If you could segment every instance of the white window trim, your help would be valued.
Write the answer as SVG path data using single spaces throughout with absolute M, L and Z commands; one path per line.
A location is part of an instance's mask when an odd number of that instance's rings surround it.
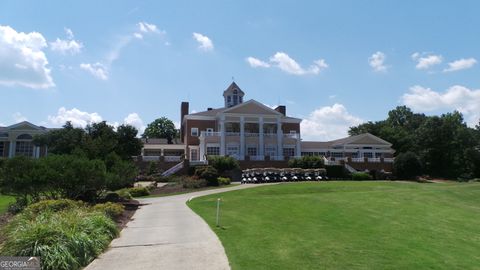
M 199 135 L 198 128 L 196 127 L 192 127 L 191 130 L 191 136 L 198 137 Z M 194 135 L 194 131 L 196 134 L 197 135 Z

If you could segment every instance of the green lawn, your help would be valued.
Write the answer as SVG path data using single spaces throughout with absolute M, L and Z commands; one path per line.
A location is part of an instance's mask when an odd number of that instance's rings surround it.
M 480 183 L 423 184 L 402 182 L 323 182 L 313 183 L 282 184 L 229 192 L 197 198 L 189 202 L 189 206 L 207 221 L 222 241 L 233 269 L 480 269 Z M 221 213 L 221 228 L 215 227 L 215 204 L 218 197 L 222 198 Z
M 6 212 L 9 204 L 14 201 L 14 198 L 10 196 L 2 195 L 0 193 L 0 214 L 2 214 Z
M 239 185 L 239 183 L 232 183 L 228 185 L 216 186 L 212 186 L 200 188 L 192 189 L 176 192 L 161 194 L 151 194 L 146 196 L 142 196 L 136 197 L 134 198 L 148 198 L 161 197 L 178 195 L 191 193 L 195 192 L 208 190 L 225 188 L 232 187 Z

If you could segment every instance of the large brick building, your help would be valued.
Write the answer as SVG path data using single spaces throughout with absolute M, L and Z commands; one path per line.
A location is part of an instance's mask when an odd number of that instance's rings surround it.
M 394 152 L 390 143 L 370 134 L 363 134 L 327 142 L 309 141 L 302 141 L 300 127 L 301 119 L 287 116 L 285 106 L 279 106 L 273 109 L 255 100 L 244 101 L 245 94 L 234 81 L 223 93 L 224 107 L 220 108 L 209 108 L 205 111 L 193 113 L 189 113 L 189 102 L 181 102 L 181 140 L 174 145 L 149 143 L 145 143 L 144 150 L 144 159 L 150 160 L 157 158 L 145 154 L 153 149 L 162 149 L 164 154 L 171 148 L 176 150 L 183 149 L 183 154 L 191 163 L 205 163 L 209 156 L 232 156 L 238 160 L 246 166 L 259 167 L 276 166 L 284 166 L 290 158 L 306 155 L 316 155 L 325 157 L 326 162 L 346 164 L 351 168 L 362 170 L 372 168 L 390 171 Z M 163 159 L 174 160 L 172 156 L 164 155 Z

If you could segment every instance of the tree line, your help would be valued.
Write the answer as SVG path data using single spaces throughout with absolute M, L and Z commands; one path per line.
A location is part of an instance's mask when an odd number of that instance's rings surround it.
M 440 177 L 452 179 L 470 179 L 480 177 L 480 123 L 474 128 L 468 127 L 461 113 L 457 111 L 436 116 L 428 116 L 418 113 L 413 113 L 407 106 L 399 106 L 389 112 L 385 120 L 364 123 L 350 128 L 349 135 L 356 135 L 367 132 L 372 134 L 392 143 L 392 147 L 396 150 L 396 159 L 404 160 L 405 154 L 411 159 L 416 158 L 421 166 L 421 173 L 433 177 Z

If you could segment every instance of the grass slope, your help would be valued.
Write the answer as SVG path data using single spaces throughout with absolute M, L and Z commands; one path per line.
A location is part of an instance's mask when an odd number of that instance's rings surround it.
M 12 202 L 16 201 L 15 200 L 14 198 L 10 196 L 2 195 L 0 193 L 0 215 L 6 212 L 9 204 Z
M 231 265 L 233 269 L 479 269 L 480 263 L 480 183 L 423 184 L 395 182 L 324 182 L 314 183 L 283 184 L 230 192 L 198 198 L 191 201 L 188 205 L 207 221 L 219 237 L 224 246 Z M 218 197 L 222 197 L 221 216 L 221 228 L 215 228 L 215 202 Z

